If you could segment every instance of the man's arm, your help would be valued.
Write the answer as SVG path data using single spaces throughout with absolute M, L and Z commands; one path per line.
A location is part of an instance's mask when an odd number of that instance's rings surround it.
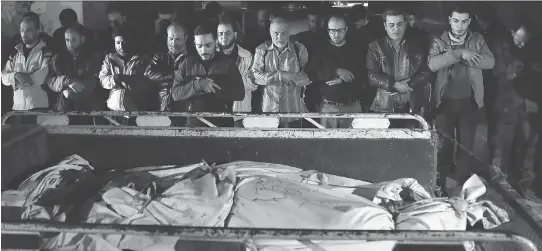
M 47 83 L 50 89 L 51 90 L 55 92 L 60 92 L 68 88 L 72 81 L 71 80 L 68 76 L 62 74 L 59 69 L 59 55 L 57 54 L 53 59 L 51 62 L 50 74 Z
M 255 52 L 253 64 L 251 70 L 254 76 L 255 84 L 260 85 L 282 85 L 279 79 L 279 71 L 275 70 L 276 71 L 265 72 L 265 60 L 264 55 L 267 48 L 264 46 L 260 46 L 260 48 L 257 48 Z
M 435 72 L 446 67 L 448 67 L 461 61 L 461 50 L 457 49 L 458 50 L 451 50 L 445 51 L 441 48 L 440 43 L 444 43 L 438 38 L 434 38 L 429 51 L 428 62 L 428 66 L 431 71 Z
M 420 62 L 418 68 L 417 68 L 415 73 L 410 78 L 409 86 L 413 88 L 420 88 L 425 86 L 429 84 L 433 79 L 433 75 L 427 64 L 426 55 L 418 55 Z
M 385 73 L 383 73 L 380 66 L 379 57 L 373 46 L 370 46 L 369 49 L 366 60 L 366 64 L 369 84 L 374 87 L 389 91 L 393 90 L 394 81 L 393 77 Z
M 18 84 L 16 81 L 15 76 L 16 72 L 13 72 L 14 64 L 14 59 L 12 55 L 10 55 L 8 60 L 1 74 L 1 79 L 3 84 L 7 86 L 17 86 Z
M 173 101 L 177 101 L 190 99 L 191 97 L 199 95 L 204 93 L 198 83 L 200 81 L 196 79 L 189 79 L 186 74 L 187 60 L 183 61 L 179 68 L 175 73 L 175 75 L 172 90 L 171 90 Z
M 493 54 L 490 50 L 488 45 L 484 39 L 480 34 L 480 40 L 481 46 L 479 52 L 478 52 L 482 57 L 477 65 L 472 63 L 471 61 L 462 60 L 462 64 L 463 63 L 473 68 L 488 70 L 492 69 L 495 65 L 495 58 Z
M 226 79 L 223 80 L 228 82 L 226 83 L 216 83 L 222 88 L 216 92 L 217 97 L 227 100 L 240 101 L 244 99 L 245 94 L 242 76 L 241 75 L 237 66 L 233 61 L 227 60 L 228 73 Z
M 103 88 L 106 89 L 116 89 L 120 88 L 120 83 L 117 83 L 114 79 L 113 73 L 111 69 L 112 67 L 111 63 L 109 59 L 109 55 L 106 55 L 106 56 L 102 64 L 101 70 L 99 74 L 100 83 Z
M 257 89 L 257 87 L 253 82 L 252 77 L 252 73 L 250 70 L 253 61 L 253 57 L 251 53 L 247 51 L 247 53 L 251 56 L 243 57 L 242 57 L 238 68 L 242 77 L 245 89 L 245 91 L 249 91 L 249 92 L 253 91 Z
M 308 52 L 304 45 L 301 45 L 303 44 L 297 42 L 298 44 L 293 46 L 298 46 L 299 60 L 300 66 L 300 70 L 298 73 L 294 73 L 293 84 L 296 86 L 301 87 L 309 85 L 311 82 L 305 72 L 305 68 L 308 62 Z
M 166 68 L 161 65 L 161 58 L 159 53 L 156 53 L 150 61 L 149 65 L 145 71 L 145 76 L 149 79 L 153 81 L 158 81 L 165 82 L 170 81 L 172 82 L 174 78 L 174 72 L 168 72 L 170 71 L 163 69 Z

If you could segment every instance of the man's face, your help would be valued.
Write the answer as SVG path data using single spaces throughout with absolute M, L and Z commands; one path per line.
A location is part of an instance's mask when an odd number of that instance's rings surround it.
M 451 17 L 449 17 L 449 21 L 451 28 L 452 33 L 457 36 L 463 36 L 467 31 L 471 21 L 470 15 L 467 13 L 461 13 L 453 12 Z
M 347 30 L 346 24 L 343 19 L 331 18 L 328 23 L 328 32 L 332 43 L 336 45 L 340 44 L 345 41 Z
M 231 48 L 235 42 L 235 39 L 237 35 L 233 30 L 232 26 L 229 24 L 219 24 L 217 29 L 217 33 L 219 45 L 222 48 Z
M 477 22 L 481 29 L 482 28 L 484 30 L 490 29 L 489 28 L 491 24 L 491 21 L 489 20 L 487 20 L 478 16 L 477 17 Z
M 308 21 L 309 29 L 310 31 L 315 32 L 320 28 L 321 28 L 320 21 L 319 17 L 316 15 L 308 15 Z
M 170 27 L 167 32 L 167 44 L 169 52 L 175 55 L 182 53 L 186 48 L 186 37 L 182 28 Z
M 409 14 L 408 16 L 407 14 L 407 21 L 410 27 L 415 27 L 415 16 L 413 14 Z
M 27 45 L 31 45 L 33 44 L 37 41 L 39 37 L 39 33 L 38 28 L 34 22 L 25 20 L 26 21 L 21 22 L 20 27 L 20 31 L 22 39 L 22 42 Z
M 287 24 L 283 22 L 275 22 L 277 23 L 273 23 L 270 27 L 270 34 L 274 45 L 279 48 L 284 48 L 289 40 L 290 35 L 289 30 L 289 28 Z
M 124 25 L 125 21 L 125 17 L 122 16 L 121 13 L 117 12 L 112 12 L 114 13 L 109 13 L 108 16 L 109 22 L 111 27 L 114 28 L 119 26 L 120 25 Z
M 523 48 L 528 41 L 529 39 L 529 35 L 528 35 L 526 30 L 522 27 L 521 28 L 516 31 L 517 32 L 512 32 L 514 44 L 519 48 Z
M 68 30 L 69 31 L 65 32 L 65 40 L 66 46 L 69 52 L 73 53 L 78 51 L 83 43 L 84 43 L 84 37 L 83 37 L 76 32 L 75 32 Z
M 367 25 L 367 18 L 363 18 L 363 19 L 356 20 L 354 23 L 357 29 L 359 29 Z
M 125 56 L 129 54 L 130 52 L 128 42 L 129 41 L 125 40 L 125 37 L 120 36 L 116 36 L 114 40 L 115 44 L 115 48 L 118 54 L 122 56 Z
M 159 18 L 159 19 L 164 20 L 172 21 L 174 16 L 172 13 L 160 13 L 158 14 Z
M 266 25 L 269 19 L 267 12 L 259 10 L 257 14 L 257 22 L 258 26 L 262 29 L 266 29 Z
M 406 23 L 403 15 L 399 15 L 397 16 L 386 16 L 386 20 L 384 23 L 385 29 L 389 38 L 393 40 L 399 40 L 403 39 L 405 33 L 406 27 Z
M 214 56 L 216 48 L 216 43 L 214 38 L 212 34 L 206 34 L 202 35 L 196 35 L 194 40 L 197 51 L 200 56 L 203 60 L 209 60 Z

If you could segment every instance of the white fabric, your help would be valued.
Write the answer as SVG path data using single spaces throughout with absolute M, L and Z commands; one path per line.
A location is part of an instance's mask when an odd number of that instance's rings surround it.
M 465 230 L 467 221 L 472 225 L 481 219 L 487 229 L 509 221 L 505 211 L 486 201 L 475 202 L 485 191 L 485 187 L 478 177 L 474 176 L 466 182 L 459 197 L 449 198 L 433 198 L 413 179 L 403 179 L 375 184 L 318 172 L 313 170 L 305 171 L 285 165 L 244 161 L 238 161 L 211 167 L 204 162 L 184 167 L 176 166 L 146 167 L 127 170 L 120 179 L 115 179 L 103 188 L 102 201 L 92 204 L 86 223 L 200 226 L 223 227 L 229 214 L 228 227 L 273 228 L 379 230 Z M 78 156 L 71 156 L 56 166 L 37 173 L 21 184 L 19 191 L 9 191 L 2 193 L 2 203 L 27 208 L 27 218 L 39 218 L 63 221 L 65 216 L 57 213 L 59 208 L 47 209 L 37 208 L 34 202 L 49 190 L 58 186 L 60 180 L 71 178 L 60 175 L 61 170 L 86 170 L 88 163 Z M 105 235 L 91 235 L 62 233 L 52 239 L 44 248 L 53 249 L 64 248 L 78 250 L 178 250 L 178 237 Z M 363 241 L 341 241 L 247 240 L 251 248 L 268 251 L 283 250 L 393 250 L 396 241 L 367 242 Z M 391 213 L 382 207 L 387 203 L 403 201 L 399 194 L 405 189 L 415 202 L 399 207 L 397 221 L 393 221 Z M 181 250 L 198 250 L 199 246 L 192 243 Z
M 433 198 L 418 184 L 411 179 L 401 179 L 384 185 L 376 194 L 374 202 L 382 205 L 389 201 L 401 201 L 402 199 L 398 194 L 404 189 L 410 189 L 409 193 L 415 202 L 397 208 L 399 213 L 396 219 L 395 226 L 396 230 L 466 230 L 467 226 L 467 222 L 472 226 L 481 220 L 485 228 L 489 229 L 510 221 L 505 210 L 499 208 L 489 201 L 475 201 L 487 191 L 483 183 L 477 175 L 473 175 L 463 186 L 463 189 L 458 197 L 446 198 Z
M 71 192 L 86 188 L 80 184 L 88 178 L 95 178 L 92 173 L 93 169 L 86 160 L 77 155 L 73 155 L 66 158 L 56 165 L 33 174 L 23 182 L 16 191 L 9 191 L 2 192 L 2 207 L 10 207 L 21 208 L 22 214 L 18 215 L 10 215 L 9 217 L 21 219 L 52 219 L 58 221 L 64 221 L 66 216 L 64 212 L 70 208 L 66 204 L 71 202 L 66 201 L 64 205 L 42 206 L 42 204 L 50 204 L 50 200 L 60 201 L 57 196 L 67 195 Z M 11 214 L 15 210 L 10 210 Z
M 228 227 L 288 228 L 311 229 L 394 230 L 394 224 L 391 214 L 367 199 L 351 194 L 354 186 L 367 184 L 366 182 L 320 173 L 316 171 L 301 171 L 296 168 L 290 168 L 274 169 L 272 164 L 247 162 L 233 162 L 226 166 L 236 165 L 236 172 L 241 181 L 236 185 L 235 203 Z M 377 242 L 353 241 L 307 241 L 301 242 L 293 240 L 253 240 L 253 248 L 257 250 L 329 250 L 392 250 L 395 245 L 395 241 Z

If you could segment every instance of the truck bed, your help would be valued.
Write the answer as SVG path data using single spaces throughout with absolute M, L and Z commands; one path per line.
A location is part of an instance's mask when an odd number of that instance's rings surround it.
M 2 125 L 2 175 L 3 191 L 7 182 L 15 184 L 34 170 L 46 167 L 57 162 L 68 155 L 77 154 L 86 159 L 100 172 L 116 169 L 174 164 L 185 165 L 199 162 L 203 159 L 209 163 L 215 162 L 219 164 L 237 160 L 246 160 L 284 164 L 307 170 L 314 169 L 327 173 L 372 182 L 379 182 L 408 177 L 417 179 L 422 186 L 429 191 L 434 190 L 436 173 L 436 147 L 434 134 L 427 129 L 339 129 L 335 130 L 305 129 L 260 129 L 214 128 L 136 127 L 96 126 L 22 126 Z M 512 231 L 527 238 L 540 247 L 540 233 L 531 219 L 514 205 L 508 202 L 503 193 L 488 183 L 488 190 L 484 198 L 492 201 L 509 213 L 511 222 L 500 226 L 497 230 Z M 514 244 L 494 244 L 483 242 L 478 245 L 479 250 L 523 250 Z M 422 250 L 416 247 L 401 245 L 396 250 Z M 442 249 L 450 246 L 426 246 L 427 250 Z M 462 247 L 455 246 L 454 250 L 462 250 Z

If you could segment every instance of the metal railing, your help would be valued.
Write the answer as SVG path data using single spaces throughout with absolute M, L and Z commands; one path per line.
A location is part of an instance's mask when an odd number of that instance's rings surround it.
M 19 233 L 23 234 L 48 232 L 52 233 L 65 232 L 86 234 L 156 236 L 176 236 L 182 241 L 231 242 L 241 242 L 252 239 L 263 240 L 295 240 L 302 241 L 319 240 L 352 241 L 395 241 L 399 244 L 434 245 L 460 245 L 465 241 L 484 242 L 512 242 L 517 244 L 525 251 L 538 251 L 538 249 L 531 241 L 524 237 L 512 233 L 479 231 L 376 231 L 354 230 L 326 230 L 243 228 L 194 227 L 155 225 L 119 225 L 91 224 L 87 223 L 75 224 L 56 222 L 42 222 L 19 221 L 15 222 L 2 222 L 2 234 L 6 235 Z
M 112 126 L 121 126 L 111 117 L 152 117 L 171 118 L 175 117 L 184 118 L 195 117 L 209 127 L 218 127 L 210 122 L 207 118 L 270 118 L 297 118 L 306 120 L 316 128 L 309 129 L 326 129 L 324 126 L 314 120 L 314 118 L 355 119 L 378 119 L 407 120 L 416 121 L 421 129 L 426 131 L 430 129 L 428 124 L 420 115 L 402 114 L 379 114 L 357 113 L 268 113 L 263 114 L 241 113 L 218 113 L 196 112 L 124 112 L 108 111 L 86 112 L 73 112 L 63 113 L 49 112 L 45 113 L 41 112 L 23 111 L 12 111 L 5 114 L 2 118 L 2 125 L 6 125 L 8 120 L 13 117 L 24 116 L 41 116 L 45 117 L 62 116 L 69 118 L 71 116 L 98 117 L 104 118 L 110 122 Z

